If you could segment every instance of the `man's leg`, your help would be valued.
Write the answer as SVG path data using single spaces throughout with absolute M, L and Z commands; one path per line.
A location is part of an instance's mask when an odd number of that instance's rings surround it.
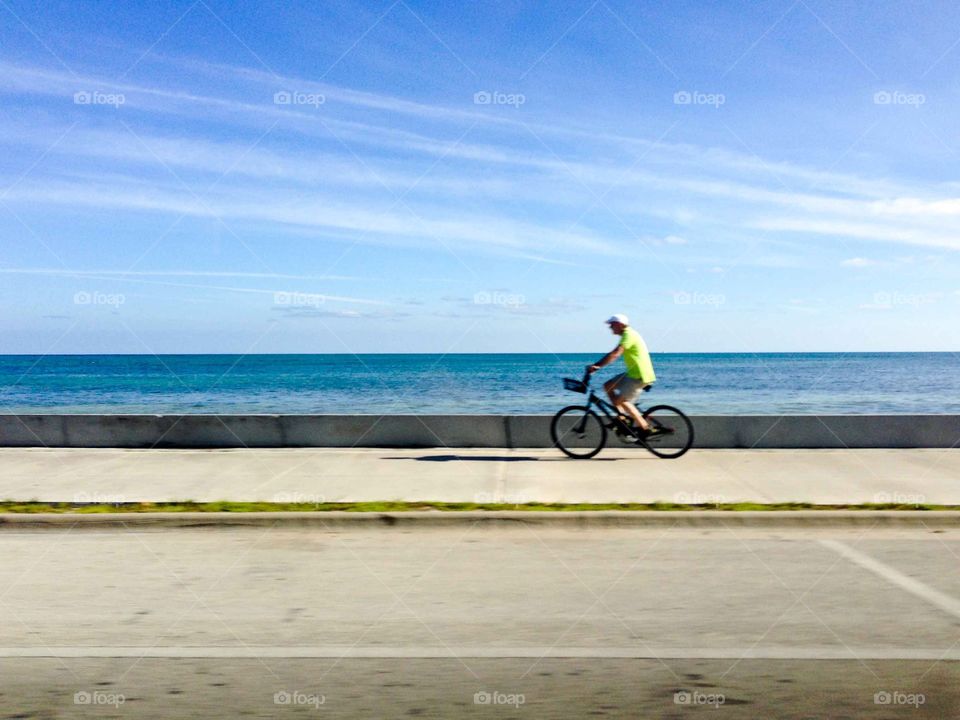
M 628 412 L 623 408 L 621 406 L 622 401 L 616 390 L 619 381 L 622 376 L 618 376 L 609 380 L 604 383 L 604 388 L 611 403 L 618 411 L 620 415 L 629 417 Z
M 617 377 L 609 380 L 604 383 L 604 389 L 611 403 L 616 406 L 618 403 L 618 399 L 614 391 L 617 383 Z
M 635 426 L 643 430 L 648 430 L 650 426 L 648 422 L 643 418 L 634 404 L 625 400 L 614 391 L 618 383 L 624 376 L 617 376 L 617 377 L 607 381 L 604 386 L 611 403 L 615 406 L 620 414 L 634 419 Z
M 623 413 L 624 409 L 628 415 L 632 417 L 637 427 L 645 431 L 650 429 L 650 425 L 643 417 L 633 402 L 623 401 L 618 407 Z

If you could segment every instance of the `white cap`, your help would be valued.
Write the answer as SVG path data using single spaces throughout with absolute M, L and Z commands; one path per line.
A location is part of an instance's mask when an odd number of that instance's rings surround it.
M 617 323 L 625 325 L 629 325 L 629 321 L 626 315 L 622 314 L 615 314 L 606 321 L 607 324 Z

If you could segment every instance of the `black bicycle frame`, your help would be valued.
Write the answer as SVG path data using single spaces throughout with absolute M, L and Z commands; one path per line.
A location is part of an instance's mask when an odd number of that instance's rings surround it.
M 606 418 L 609 422 L 608 427 L 618 427 L 629 433 L 633 433 L 633 429 L 624 423 L 620 418 L 620 413 L 614 405 L 600 397 L 589 385 L 590 378 L 589 374 L 584 376 L 583 382 L 589 390 L 589 394 L 586 407 L 589 411 L 594 404 Z M 582 426 L 577 431 L 582 432 Z M 588 416 L 584 415 L 584 422 Z

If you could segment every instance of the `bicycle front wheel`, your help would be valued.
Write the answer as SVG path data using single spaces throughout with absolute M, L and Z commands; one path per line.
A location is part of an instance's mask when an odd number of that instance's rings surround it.
M 585 406 L 569 406 L 559 411 L 554 417 L 551 424 L 551 435 L 555 446 L 571 458 L 580 459 L 589 459 L 596 455 L 606 445 L 607 429 L 597 414 Z
M 693 444 L 694 438 L 694 431 L 692 423 L 686 415 L 677 408 L 665 405 L 657 405 L 644 412 L 643 417 L 650 423 L 655 433 L 648 436 L 641 441 L 649 451 L 659 457 L 669 459 L 678 458 L 687 452 Z

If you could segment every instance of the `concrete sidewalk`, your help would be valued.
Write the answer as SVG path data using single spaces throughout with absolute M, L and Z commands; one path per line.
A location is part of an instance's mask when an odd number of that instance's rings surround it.
M 820 504 L 875 502 L 960 504 L 960 450 L 904 449 L 844 450 L 695 450 L 677 461 L 661 460 L 639 450 L 609 448 L 591 461 L 568 460 L 555 450 L 375 449 L 149 450 L 0 448 L 0 499 L 78 502 L 197 501 L 351 502 L 388 500 L 499 503 L 555 502 L 590 503 L 662 501 L 695 504 L 753 501 L 765 503 L 799 501 Z

